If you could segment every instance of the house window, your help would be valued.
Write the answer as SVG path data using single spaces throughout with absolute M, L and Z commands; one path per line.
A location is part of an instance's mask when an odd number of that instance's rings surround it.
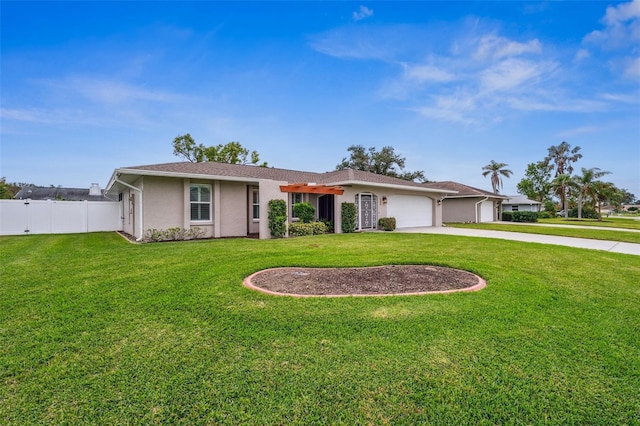
M 203 184 L 190 184 L 190 209 L 191 221 L 211 221 L 211 185 Z
M 519 206 L 517 205 L 513 205 L 511 209 L 513 209 L 510 211 L 517 211 L 519 210 Z
M 303 194 L 301 193 L 292 193 L 291 196 L 291 216 L 296 219 L 295 211 L 294 213 L 293 206 L 295 204 L 304 202 L 303 201 Z
M 252 218 L 257 221 L 260 217 L 259 193 L 259 189 L 253 189 L 252 192 Z

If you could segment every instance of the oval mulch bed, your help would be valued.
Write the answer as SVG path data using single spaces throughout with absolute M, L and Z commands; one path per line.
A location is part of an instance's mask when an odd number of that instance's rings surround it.
M 447 293 L 459 291 L 476 291 L 486 287 L 486 281 L 480 277 L 467 271 L 450 268 L 427 265 L 391 265 L 387 266 L 350 268 L 306 268 L 292 267 L 268 269 L 256 272 L 244 280 L 244 286 L 270 294 L 304 297 L 321 296 L 327 297 L 358 296 L 412 295 L 434 293 Z

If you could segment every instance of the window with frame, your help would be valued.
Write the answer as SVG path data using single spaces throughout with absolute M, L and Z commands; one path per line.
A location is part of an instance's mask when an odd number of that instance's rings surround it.
M 291 214 L 292 218 L 296 218 L 295 211 L 293 210 L 293 206 L 298 203 L 302 203 L 303 201 L 303 194 L 301 193 L 291 193 Z
M 260 213 L 259 194 L 259 189 L 253 189 L 252 192 L 252 218 L 257 221 L 260 217 Z
M 211 221 L 211 185 L 205 184 L 190 184 L 190 211 L 191 221 Z
M 518 205 L 513 205 L 512 208 L 511 212 L 512 211 L 519 211 L 519 207 Z

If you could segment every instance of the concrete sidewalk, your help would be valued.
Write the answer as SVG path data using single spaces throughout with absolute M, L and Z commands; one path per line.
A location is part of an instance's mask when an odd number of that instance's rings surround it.
M 446 227 L 417 227 L 415 228 L 399 228 L 394 232 L 405 233 L 422 233 L 450 235 L 500 239 L 547 244 L 560 245 L 572 247 L 589 249 L 636 255 L 640 256 L 640 244 L 621 242 L 568 237 L 512 232 L 474 229 Z

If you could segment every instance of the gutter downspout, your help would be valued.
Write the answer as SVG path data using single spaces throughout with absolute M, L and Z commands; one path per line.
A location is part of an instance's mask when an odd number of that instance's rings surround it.
M 140 198 L 139 205 L 140 203 L 139 214 L 139 237 L 135 241 L 139 242 L 143 240 L 143 194 L 142 189 L 138 188 L 119 179 L 115 176 L 114 181 L 119 183 L 129 188 L 139 192 Z
M 478 205 L 485 201 L 486 201 L 490 198 L 486 197 L 484 199 L 479 201 L 476 203 L 475 204 L 475 222 L 478 223 Z

